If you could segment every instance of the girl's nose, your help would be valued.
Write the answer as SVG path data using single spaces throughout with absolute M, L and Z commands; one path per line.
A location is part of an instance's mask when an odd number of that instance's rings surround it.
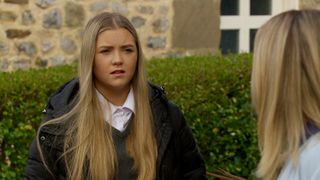
M 121 65 L 123 62 L 123 60 L 120 52 L 119 51 L 115 51 L 114 54 L 112 61 L 112 64 L 117 65 Z

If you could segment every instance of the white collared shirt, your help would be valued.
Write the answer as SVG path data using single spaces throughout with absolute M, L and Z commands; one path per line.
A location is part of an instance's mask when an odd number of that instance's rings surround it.
M 131 88 L 127 97 L 123 105 L 121 106 L 117 106 L 111 103 L 106 99 L 104 97 L 97 89 L 96 92 L 102 109 L 105 116 L 104 119 L 116 129 L 122 132 L 125 130 L 131 117 L 134 112 L 135 114 L 135 103 L 134 98 L 133 89 Z M 112 114 L 111 118 L 109 118 L 110 116 L 110 109 Z

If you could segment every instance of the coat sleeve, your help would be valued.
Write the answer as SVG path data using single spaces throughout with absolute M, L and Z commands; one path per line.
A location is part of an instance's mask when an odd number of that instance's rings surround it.
M 178 141 L 180 142 L 181 160 L 182 167 L 183 179 L 188 180 L 207 180 L 205 163 L 199 150 L 194 137 L 190 128 L 187 124 L 185 119 L 182 113 L 175 105 L 171 104 L 171 109 L 174 116 L 178 121 L 174 122 L 179 124 L 177 124 L 173 127 L 178 129 Z
M 39 151 L 38 151 L 36 139 L 34 139 L 30 147 L 27 163 L 25 171 L 24 179 L 27 180 L 50 180 L 55 178 L 52 176 L 44 165 L 40 157 Z

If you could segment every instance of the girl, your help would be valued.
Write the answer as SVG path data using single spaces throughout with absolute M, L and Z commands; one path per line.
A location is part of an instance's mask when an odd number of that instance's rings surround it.
M 292 10 L 278 15 L 272 18 L 260 28 L 257 34 L 255 42 L 253 61 L 252 82 L 251 88 L 252 94 L 252 101 L 258 116 L 258 129 L 259 143 L 261 151 L 261 159 L 258 166 L 257 174 L 261 179 L 298 180 L 313 180 L 320 179 L 320 80 L 320 10 Z
M 25 179 L 68 179 L 77 180 L 82 179 L 103 180 L 129 180 L 133 179 L 144 180 L 158 179 L 163 180 L 174 179 L 206 179 L 205 164 L 198 150 L 190 129 L 187 125 L 181 111 L 173 104 L 167 100 L 162 89 L 147 82 L 145 75 L 141 47 L 137 34 L 129 20 L 119 14 L 106 12 L 98 15 L 89 21 L 84 31 L 79 70 L 79 78 L 70 81 L 60 88 L 56 93 L 51 96 L 46 109 L 46 115 L 43 123 L 38 130 L 37 137 L 31 146 L 25 174 Z

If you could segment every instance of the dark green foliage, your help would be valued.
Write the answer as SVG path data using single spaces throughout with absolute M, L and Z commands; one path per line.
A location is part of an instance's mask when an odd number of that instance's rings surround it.
M 0 73 L 0 155 L 0 179 L 22 179 L 29 148 L 31 142 L 41 121 L 42 112 L 46 105 L 46 102 L 50 94 L 52 94 L 58 87 L 68 80 L 75 76 L 76 72 L 75 66 L 64 66 L 39 70 L 19 71 L 12 73 Z
M 149 79 L 157 84 L 164 86 L 170 99 L 173 101 L 182 109 L 189 124 L 192 128 L 202 153 L 206 161 L 208 171 L 213 172 L 221 168 L 233 174 L 249 178 L 253 178 L 253 173 L 259 158 L 256 134 L 256 122 L 253 116 L 250 104 L 250 78 L 252 58 L 250 54 L 242 54 L 238 55 L 201 57 L 192 57 L 181 59 L 171 59 L 159 60 L 150 62 L 148 67 Z
M 252 115 L 250 104 L 249 84 L 252 58 L 250 54 L 239 54 L 241 55 L 194 57 L 171 59 L 165 59 L 149 61 L 147 67 L 149 78 L 152 82 L 163 86 L 167 92 L 168 97 L 180 107 L 184 113 L 189 125 L 191 126 L 207 165 L 208 171 L 213 172 L 221 168 L 233 174 L 251 179 L 259 158 L 256 134 L 256 122 Z M 29 147 L 41 120 L 41 116 L 47 99 L 58 87 L 76 75 L 76 66 L 64 66 L 40 70 L 20 71 L 12 73 L 0 73 L 0 171 L 0 179 L 21 179 L 23 174 Z

